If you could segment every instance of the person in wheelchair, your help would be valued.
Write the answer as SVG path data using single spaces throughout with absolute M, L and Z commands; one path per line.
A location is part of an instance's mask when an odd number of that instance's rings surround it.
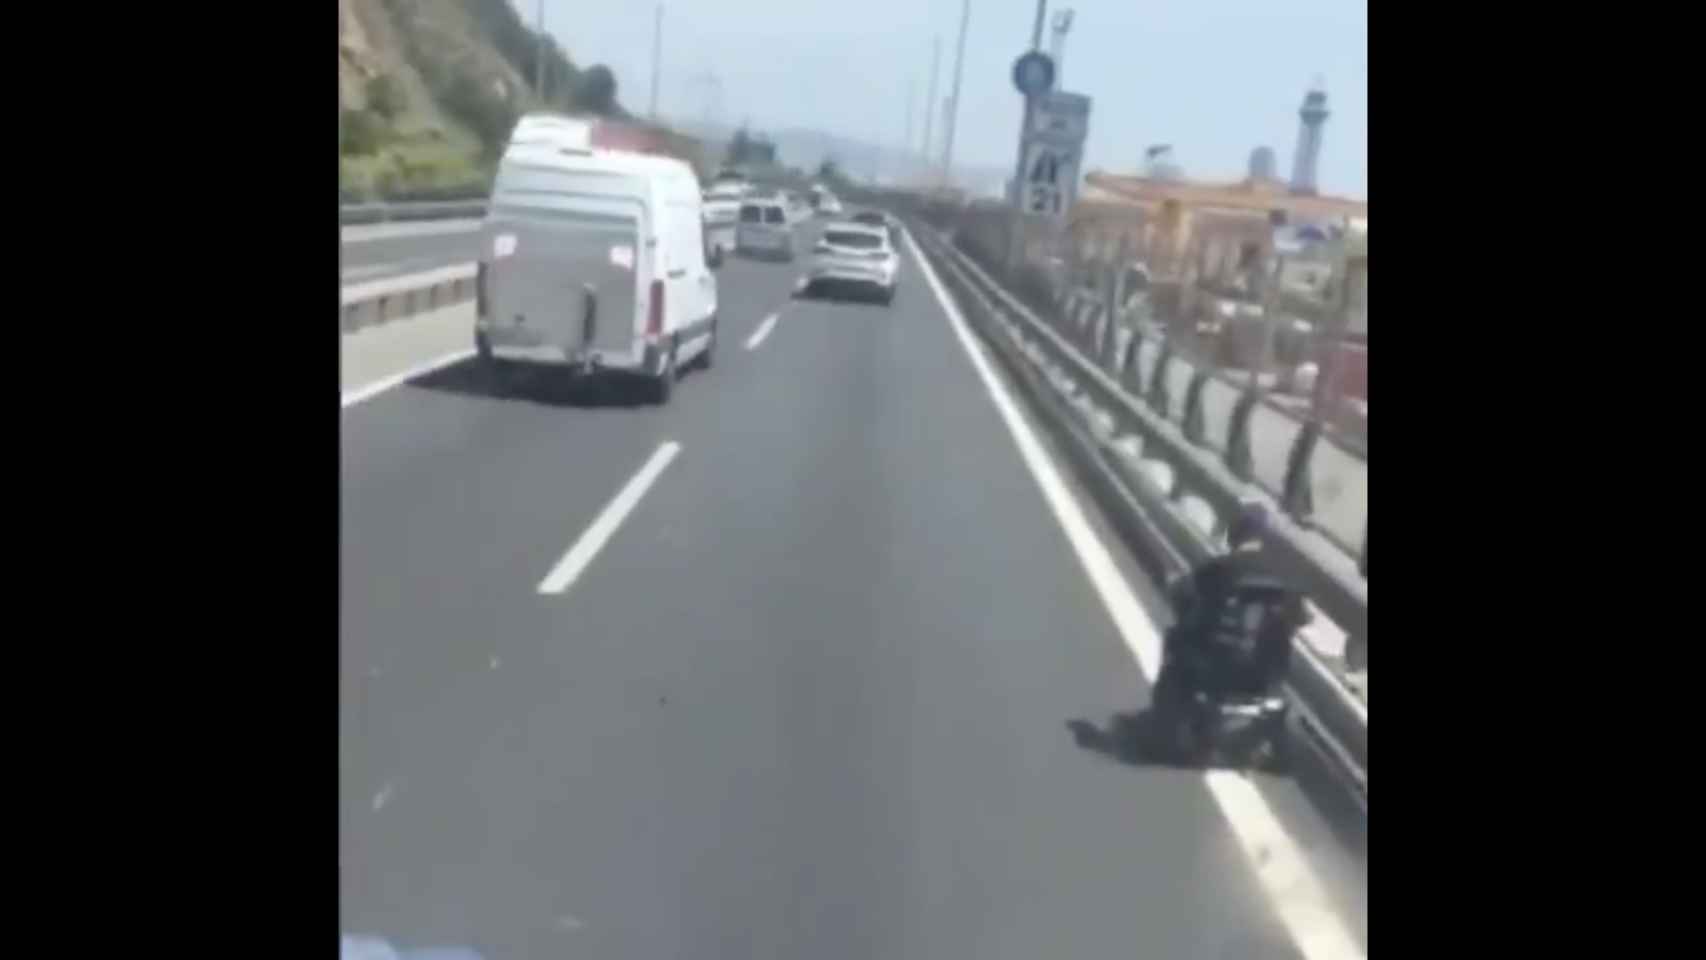
M 1153 691 L 1154 708 L 1165 714 L 1191 703 L 1200 693 L 1213 703 L 1277 697 L 1288 670 L 1294 636 L 1311 619 L 1303 595 L 1275 574 L 1261 544 L 1270 524 L 1268 510 L 1259 503 L 1246 504 L 1227 527 L 1228 552 L 1211 558 L 1171 585 L 1170 596 L 1177 620 L 1164 637 L 1162 666 Z

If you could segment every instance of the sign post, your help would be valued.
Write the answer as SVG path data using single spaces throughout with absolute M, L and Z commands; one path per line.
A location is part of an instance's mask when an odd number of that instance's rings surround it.
M 1056 66 L 1047 55 L 1034 49 L 1019 57 L 1013 68 L 1014 85 L 1025 99 L 1015 172 L 1010 193 L 1014 211 L 1008 249 L 1007 266 L 1012 269 L 1020 258 L 1025 227 L 1031 217 L 1042 217 L 1058 226 L 1069 214 L 1076 195 L 1084 145 L 1088 127 L 1090 99 L 1082 95 L 1053 90 Z

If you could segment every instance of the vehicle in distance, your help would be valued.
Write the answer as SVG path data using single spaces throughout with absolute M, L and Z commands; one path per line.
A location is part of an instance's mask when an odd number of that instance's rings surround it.
M 832 194 L 825 192 L 819 198 L 816 207 L 817 215 L 824 217 L 839 217 L 843 212 L 843 208 L 839 200 Z
M 884 229 L 888 234 L 891 245 L 898 247 L 899 241 L 898 221 L 881 211 L 867 209 L 854 214 L 850 219 L 855 222 Z
M 783 200 L 779 196 L 759 199 L 750 199 L 742 203 L 736 230 L 735 250 L 742 256 L 759 257 L 792 261 L 795 257 L 794 231 Z
M 885 229 L 860 223 L 842 221 L 829 224 L 816 246 L 804 290 L 805 295 L 852 296 L 874 297 L 887 306 L 894 299 L 898 270 L 898 258 Z
M 693 361 L 708 367 L 716 336 L 717 284 L 706 258 L 701 188 L 691 167 L 675 158 L 590 148 L 568 127 L 542 133 L 535 125 L 528 140 L 506 146 L 494 183 L 489 211 L 481 230 L 476 282 L 475 348 L 479 361 L 501 389 L 512 363 L 544 363 L 577 374 L 613 372 L 645 376 L 653 403 L 668 403 L 678 371 Z
M 710 233 L 711 245 L 718 249 L 732 249 L 735 241 L 734 230 L 740 207 L 750 188 L 743 180 L 720 180 L 705 191 L 703 205 L 705 224 Z

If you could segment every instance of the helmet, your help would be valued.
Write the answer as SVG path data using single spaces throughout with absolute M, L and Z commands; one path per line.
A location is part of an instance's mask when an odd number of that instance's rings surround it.
M 1235 548 L 1248 542 L 1262 538 L 1270 528 L 1269 510 L 1261 502 L 1246 502 L 1240 505 L 1238 512 L 1230 521 L 1227 528 L 1227 540 L 1229 545 Z

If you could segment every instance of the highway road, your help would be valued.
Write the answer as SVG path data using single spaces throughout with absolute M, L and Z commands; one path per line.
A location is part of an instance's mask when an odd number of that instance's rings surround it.
M 1062 473 L 908 254 L 893 307 L 792 299 L 798 267 L 731 260 L 720 274 L 720 336 L 714 368 L 685 376 L 668 408 L 631 405 L 620 395 L 524 382 L 517 396 L 496 396 L 463 361 L 346 405 L 342 413 L 340 621 L 340 915 L 345 932 L 382 935 L 400 946 L 465 944 L 492 960 L 523 957 L 694 958 L 1339 958 L 1366 955 L 1366 860 L 1342 847 L 1291 781 L 1122 763 L 1070 729 L 1146 702 L 1144 650 L 1159 617 L 1154 588 L 1121 557 Z

